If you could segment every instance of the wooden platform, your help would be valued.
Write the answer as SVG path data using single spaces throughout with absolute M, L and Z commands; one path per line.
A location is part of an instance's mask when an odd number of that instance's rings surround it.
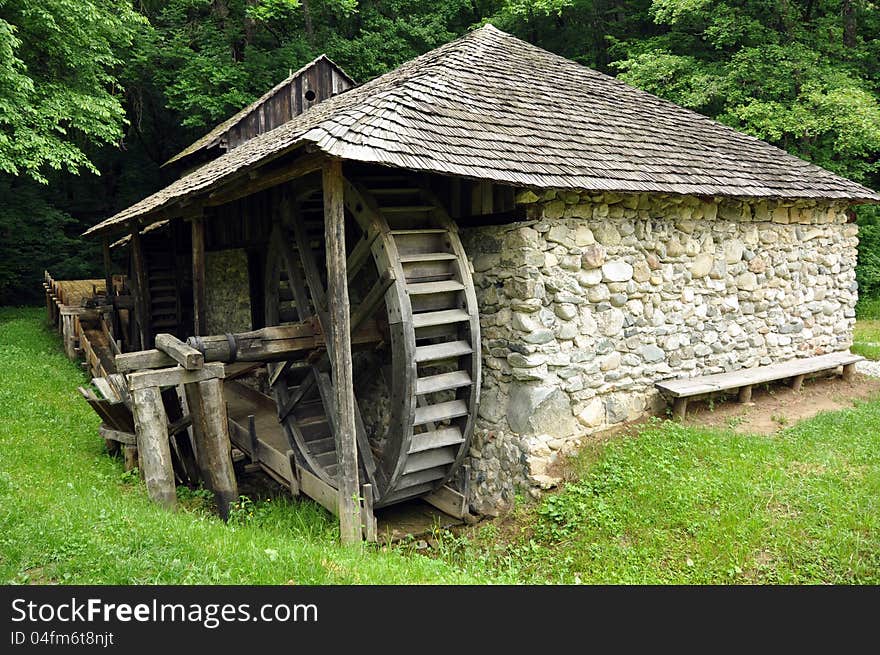
M 686 413 L 688 399 L 723 391 L 739 390 L 739 402 L 749 402 L 751 398 L 751 390 L 754 385 L 790 378 L 793 389 L 799 390 L 804 379 L 808 375 L 843 367 L 843 375 L 845 379 L 851 377 L 856 363 L 864 358 L 846 351 L 806 358 L 797 359 L 766 366 L 762 366 L 730 372 L 697 377 L 662 381 L 654 384 L 662 393 L 675 398 L 673 414 L 676 419 L 683 419 Z

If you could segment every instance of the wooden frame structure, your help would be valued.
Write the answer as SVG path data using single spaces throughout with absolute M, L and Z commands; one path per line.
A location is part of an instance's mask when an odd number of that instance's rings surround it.
M 164 211 L 160 230 L 135 220 L 126 227 L 131 274 L 126 280 L 132 298 L 125 352 L 117 347 L 114 370 L 125 377 L 132 424 L 130 432 L 106 419 L 102 434 L 129 450 L 135 445 L 151 498 L 165 506 L 174 507 L 174 482 L 181 479 L 173 444 L 182 429 L 189 437 L 201 480 L 214 491 L 224 516 L 236 493 L 230 453 L 233 446 L 295 494 L 305 493 L 339 517 L 341 538 L 348 543 L 376 537 L 374 508 L 417 497 L 461 518 L 468 514 L 465 489 L 452 486 L 467 451 L 479 396 L 479 320 L 470 269 L 455 226 L 429 182 L 413 175 L 359 168 L 346 172 L 340 159 L 307 153 L 295 153 L 261 172 L 221 188 L 172 214 Z M 207 252 L 242 244 L 265 249 L 265 257 L 255 258 L 263 326 L 249 333 L 207 334 Z M 153 242 L 181 233 L 173 226 L 188 221 L 188 288 L 178 292 L 178 305 L 191 297 L 192 323 L 172 335 L 158 331 L 153 314 L 151 252 L 162 248 Z M 378 347 L 388 359 L 390 412 L 384 450 L 378 454 L 369 439 L 356 395 L 356 358 L 373 357 Z M 275 426 L 266 420 L 266 396 L 233 379 L 263 365 L 274 397 Z M 240 211 L 272 216 L 253 237 L 241 236 L 248 230 Z M 167 392 L 176 387 L 183 415 L 170 417 Z M 325 254 L 317 258 L 315 243 Z

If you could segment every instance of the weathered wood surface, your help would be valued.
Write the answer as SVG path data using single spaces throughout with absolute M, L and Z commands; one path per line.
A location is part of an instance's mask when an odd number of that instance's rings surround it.
M 167 427 L 168 420 L 163 404 L 160 391 L 156 386 L 132 389 L 139 463 L 145 479 L 149 497 L 155 502 L 168 508 L 176 507 L 176 488 Z
M 128 432 L 119 431 L 102 424 L 99 428 L 99 434 L 105 439 L 123 444 L 135 446 L 137 445 L 136 434 Z
M 163 351 L 171 357 L 179 364 L 188 370 L 197 370 L 203 368 L 205 360 L 204 355 L 199 351 L 170 334 L 161 333 L 156 335 L 155 340 L 156 349 Z
M 203 354 L 205 361 L 211 362 L 218 361 L 226 362 L 237 361 L 286 361 L 295 355 L 312 352 L 327 346 L 327 340 L 316 321 L 307 321 L 296 325 L 272 326 L 248 332 L 227 335 L 214 335 L 188 338 L 187 344 Z M 381 342 L 383 338 L 375 321 L 364 321 L 360 328 L 351 338 L 353 346 L 370 346 Z
M 334 435 L 336 440 L 339 517 L 342 543 L 353 543 L 361 541 L 360 503 L 356 500 L 360 491 L 358 479 L 357 432 L 353 381 L 352 354 L 350 338 L 351 326 L 349 304 L 344 206 L 344 191 L 341 160 L 331 159 L 325 165 L 322 172 L 325 225 L 326 262 L 328 286 L 326 298 L 330 333 L 328 352 L 331 363 L 335 417 Z M 313 298 L 320 307 L 323 303 L 313 292 Z
M 151 333 L 150 316 L 150 302 L 148 280 L 139 228 L 136 221 L 131 231 L 130 250 L 133 273 L 133 290 L 135 302 L 135 323 L 137 327 L 137 336 L 140 349 L 149 349 L 152 345 L 149 338 Z
M 201 369 L 189 371 L 180 366 L 164 369 L 146 370 L 133 373 L 128 376 L 129 391 L 151 387 L 174 386 L 181 384 L 187 384 L 217 378 L 225 378 L 224 364 L 218 362 L 205 364 Z
M 139 462 L 137 446 L 125 444 L 123 446 L 124 470 L 127 472 L 139 467 Z
M 444 485 L 435 491 L 423 497 L 422 499 L 433 506 L 447 514 L 456 518 L 463 518 L 469 514 L 467 499 L 465 495 L 453 489 L 447 485 Z
M 127 353 L 123 353 L 115 356 L 115 363 L 117 371 L 121 373 L 125 373 L 147 369 L 151 369 L 171 367 L 177 365 L 177 361 L 168 354 L 157 349 L 151 349 Z
M 731 372 L 685 379 L 669 380 L 656 383 L 656 387 L 674 397 L 691 396 L 732 389 L 815 373 L 843 366 L 853 365 L 865 358 L 848 352 L 838 352 L 825 355 L 794 360 L 782 363 Z
M 200 217 L 196 217 L 191 223 L 192 245 L 193 310 L 194 322 L 194 334 L 199 335 L 206 333 L 205 315 L 206 305 L 205 241 L 204 220 Z
M 272 399 L 255 390 L 236 382 L 224 384 L 224 395 L 226 402 L 232 443 L 238 448 L 249 455 L 253 461 L 258 461 L 263 470 L 281 484 L 288 487 L 293 495 L 298 495 L 299 491 L 295 463 L 289 457 L 289 445 L 277 418 L 277 406 Z M 250 426 L 253 417 L 253 427 Z
M 337 490 L 324 482 L 319 478 L 305 469 L 298 467 L 298 473 L 299 485 L 302 492 L 320 504 L 333 514 L 339 517 L 339 509 L 338 494 Z M 359 523 L 355 526 L 357 530 L 356 541 L 360 541 L 361 528 Z
M 202 479 L 214 494 L 221 517 L 227 520 L 230 507 L 238 498 L 238 493 L 231 455 L 231 447 L 226 409 L 223 394 L 223 384 L 221 379 L 211 379 L 184 385 L 192 424 L 196 451 L 196 457 Z
M 378 542 L 378 533 L 377 522 L 374 511 L 374 499 L 373 486 L 365 483 L 362 487 L 362 492 L 361 496 L 363 505 L 361 514 L 363 535 L 364 540 L 371 542 Z

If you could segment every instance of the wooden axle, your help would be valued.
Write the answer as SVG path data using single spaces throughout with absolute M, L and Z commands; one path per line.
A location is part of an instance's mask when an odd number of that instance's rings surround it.
M 326 348 L 326 339 L 316 321 L 307 321 L 296 325 L 268 327 L 249 332 L 227 335 L 217 335 L 188 338 L 187 344 L 204 355 L 204 360 L 209 362 L 216 361 L 230 362 L 235 361 L 284 361 L 298 353 L 305 353 Z M 381 343 L 384 339 L 375 321 L 367 321 L 352 335 L 351 342 L 353 347 L 371 346 Z

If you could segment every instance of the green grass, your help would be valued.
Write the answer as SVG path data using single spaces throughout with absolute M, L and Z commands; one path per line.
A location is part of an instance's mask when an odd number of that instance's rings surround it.
M 276 498 L 240 510 L 235 525 L 225 525 L 208 510 L 201 494 L 182 489 L 183 509 L 170 514 L 149 503 L 142 481 L 123 473 L 121 461 L 108 457 L 97 434 L 98 418 L 75 390 L 86 381 L 81 371 L 60 352 L 58 339 L 43 327 L 44 310 L 0 308 L 0 583 L 39 582 L 130 584 L 149 583 L 285 584 L 471 583 L 486 580 L 477 572 L 466 574 L 445 563 L 431 558 L 369 547 L 346 548 L 338 545 L 338 531 L 331 516 L 313 503 Z
M 449 546 L 449 561 L 481 561 L 478 570 L 515 575 L 525 581 L 660 584 L 731 583 L 880 583 L 880 402 L 822 415 L 768 437 L 689 427 L 653 420 L 635 437 L 624 438 L 581 454 L 575 464 L 578 480 L 536 506 L 520 509 L 515 533 L 498 546 L 494 527 Z
M 850 350 L 854 353 L 859 354 L 871 360 L 880 360 L 880 318 L 868 319 L 861 318 L 857 320 L 853 336 L 853 344 Z
M 850 410 L 824 414 L 766 437 L 653 421 L 634 435 L 587 447 L 572 464 L 575 482 L 535 503 L 520 501 L 511 516 L 456 535 L 438 530 L 434 549 L 417 550 L 411 542 L 391 549 L 340 547 L 333 518 L 310 502 L 276 498 L 242 504 L 228 526 L 212 515 L 203 491 L 179 490 L 182 509 L 172 514 L 149 503 L 141 480 L 123 472 L 121 462 L 106 455 L 96 432 L 98 419 L 75 391 L 85 377 L 59 350 L 57 337 L 43 328 L 41 309 L 0 309 L 0 582 L 334 584 L 515 582 L 520 583 L 880 583 L 880 402 L 864 403 Z

